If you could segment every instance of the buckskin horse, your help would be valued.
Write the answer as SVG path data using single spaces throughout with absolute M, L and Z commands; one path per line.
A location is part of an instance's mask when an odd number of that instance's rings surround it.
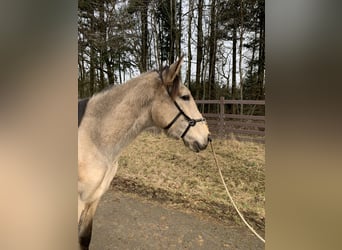
M 159 71 L 150 71 L 142 74 L 117 87 L 112 87 L 97 94 L 79 103 L 78 154 L 78 228 L 79 246 L 81 250 L 89 249 L 91 238 L 93 217 L 101 197 L 107 190 L 116 173 L 118 166 L 118 159 L 122 150 L 136 138 L 141 132 L 150 127 L 158 127 L 164 129 L 167 136 L 178 139 L 182 139 L 185 145 L 195 152 L 205 149 L 210 141 L 210 136 L 207 124 L 199 111 L 195 102 L 188 88 L 181 83 L 180 70 L 183 60 L 183 56 L 179 60 Z

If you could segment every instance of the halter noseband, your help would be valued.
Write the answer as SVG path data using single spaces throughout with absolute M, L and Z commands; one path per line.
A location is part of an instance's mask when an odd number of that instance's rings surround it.
M 188 125 L 184 132 L 182 133 L 181 138 L 184 138 L 187 132 L 189 131 L 190 127 L 191 127 L 195 126 L 197 122 L 202 122 L 207 120 L 205 118 L 195 119 L 190 118 L 189 116 L 184 113 L 184 112 L 179 106 L 176 101 L 173 101 L 175 105 L 179 111 L 179 112 L 174 118 L 164 129 L 168 130 L 177 120 L 182 114 L 188 122 Z

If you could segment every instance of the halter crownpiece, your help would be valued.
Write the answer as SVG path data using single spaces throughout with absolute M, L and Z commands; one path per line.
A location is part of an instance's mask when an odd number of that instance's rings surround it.
M 188 122 L 188 125 L 184 132 L 182 133 L 181 138 L 184 138 L 187 132 L 189 131 L 190 127 L 191 127 L 195 126 L 197 122 L 203 122 L 207 120 L 205 118 L 195 119 L 190 118 L 189 116 L 185 114 L 183 110 L 181 109 L 176 101 L 173 101 L 175 105 L 179 111 L 179 112 L 175 117 L 164 129 L 168 130 L 177 120 L 182 114 Z

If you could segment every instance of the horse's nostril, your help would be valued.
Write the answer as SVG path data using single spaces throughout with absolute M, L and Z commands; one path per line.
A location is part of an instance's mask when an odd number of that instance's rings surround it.
M 207 148 L 208 144 L 209 143 L 201 144 L 198 143 L 198 146 L 200 150 L 203 150 Z
M 198 152 L 205 149 L 206 148 L 208 144 L 200 144 L 200 143 L 196 141 L 194 142 L 193 142 L 192 146 L 194 150 L 194 151 Z

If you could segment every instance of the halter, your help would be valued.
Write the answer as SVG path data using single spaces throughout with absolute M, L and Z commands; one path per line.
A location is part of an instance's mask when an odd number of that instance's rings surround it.
M 181 138 L 183 139 L 190 128 L 191 127 L 195 126 L 197 122 L 202 122 L 207 120 L 205 118 L 195 119 L 190 118 L 189 116 L 185 114 L 183 110 L 179 107 L 178 103 L 174 100 L 173 101 L 179 112 L 174 118 L 164 129 L 167 130 L 174 124 L 181 115 L 183 115 L 188 122 L 188 125 L 184 132 L 182 133 Z M 162 82 L 164 83 L 162 72 L 163 70 L 158 71 L 156 70 L 157 71 Z M 168 89 L 166 88 L 167 91 L 171 99 L 173 99 Z M 165 66 L 164 69 L 168 69 L 168 66 Z
M 184 138 L 187 132 L 189 131 L 190 127 L 191 127 L 195 126 L 197 122 L 202 122 L 207 120 L 205 118 L 195 119 L 190 118 L 189 116 L 184 113 L 184 112 L 179 106 L 176 101 L 173 101 L 175 105 L 179 111 L 179 112 L 174 118 L 164 129 L 167 130 L 174 124 L 181 115 L 183 115 L 188 122 L 188 125 L 184 132 L 182 133 L 181 138 Z

